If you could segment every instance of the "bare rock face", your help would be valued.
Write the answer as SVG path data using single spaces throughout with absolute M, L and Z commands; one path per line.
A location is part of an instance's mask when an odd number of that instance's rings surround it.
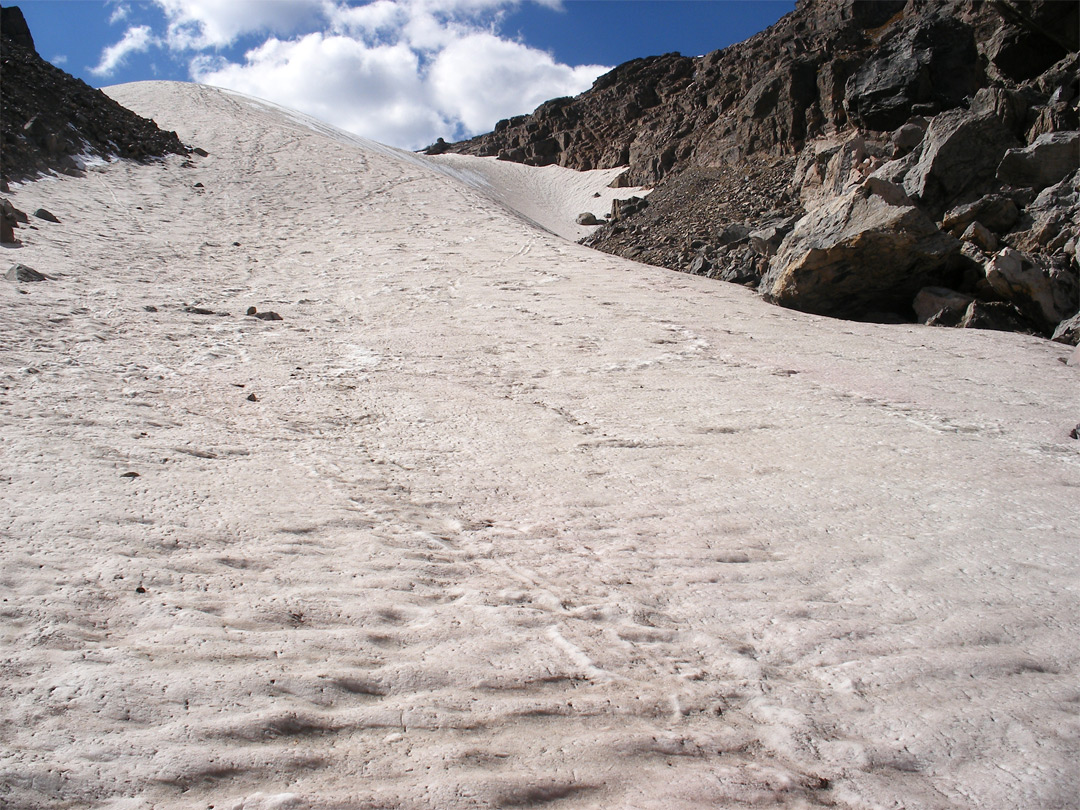
M 959 237 L 972 223 L 977 221 L 994 232 L 1003 233 L 1012 227 L 1021 216 L 1015 201 L 1008 197 L 997 194 L 989 194 L 974 202 L 958 206 L 948 211 L 942 219 L 942 228 Z
M 1072 317 L 1061 322 L 1054 331 L 1052 338 L 1054 341 L 1064 343 L 1070 345 L 1080 345 L 1080 313 Z
M 760 286 L 766 298 L 781 305 L 813 313 L 843 317 L 858 317 L 869 311 L 904 311 L 918 290 L 948 276 L 961 246 L 957 239 L 941 231 L 898 187 L 872 177 L 857 189 L 816 209 L 798 222 L 772 259 Z
M 1080 168 L 1080 131 L 1050 132 L 1039 136 L 1026 147 L 1009 149 L 1003 156 L 997 169 L 997 179 L 1008 185 L 1035 189 L 1039 191 L 1060 181 Z
M 1060 322 L 1076 313 L 1080 299 L 1080 288 L 1074 275 L 1065 268 L 1010 248 L 1006 248 L 996 254 L 986 268 L 986 279 L 1001 298 L 1012 303 L 1031 320 L 1041 326 L 1043 330 L 1052 333 Z
M 924 109 L 936 111 L 955 107 L 978 88 L 979 74 L 974 29 L 970 26 L 952 17 L 931 18 L 920 21 L 901 35 L 885 43 L 847 82 L 845 88 L 845 106 L 850 121 L 858 126 L 873 130 L 893 130 L 905 124 L 916 104 Z
M 49 172 L 80 174 L 82 156 L 119 157 L 144 160 L 170 153 L 184 154 L 188 151 L 173 132 L 163 132 L 153 123 L 122 107 L 104 94 L 43 60 L 37 53 L 23 15 L 17 7 L 0 7 L 0 60 L 3 66 L 3 81 L 0 87 L 3 114 L 0 120 L 0 180 L 3 184 L 32 179 Z
M 980 196 L 989 190 L 1002 157 L 1009 148 L 1018 144 L 1017 140 L 993 113 L 977 116 L 962 108 L 938 115 L 932 120 L 922 141 L 918 159 L 906 176 L 903 184 L 907 193 L 931 211 L 941 212 L 960 199 Z

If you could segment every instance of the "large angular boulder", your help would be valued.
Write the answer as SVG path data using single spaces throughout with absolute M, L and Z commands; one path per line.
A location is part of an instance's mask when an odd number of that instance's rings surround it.
M 996 172 L 997 178 L 1007 185 L 1041 190 L 1057 183 L 1080 168 L 1080 131 L 1050 132 L 1039 136 L 1033 143 L 1021 148 L 1013 148 L 1004 153 Z
M 1025 210 L 1026 222 L 1030 225 L 1009 235 L 1010 244 L 1018 250 L 1054 253 L 1061 251 L 1075 255 L 1076 240 L 1080 234 L 1080 170 L 1056 184 L 1044 189 Z M 1073 250 L 1068 249 L 1071 240 Z
M 904 178 L 903 186 L 907 193 L 935 213 L 943 212 L 952 202 L 976 197 L 989 190 L 1002 157 L 1008 150 L 1020 143 L 995 114 L 976 115 L 966 110 L 958 109 L 937 115 L 931 122 L 923 139 L 918 160 Z
M 959 237 L 972 223 L 977 221 L 993 231 L 1004 233 L 1016 223 L 1020 216 L 1019 208 L 1012 199 L 999 194 L 989 194 L 974 202 L 962 205 L 949 210 L 942 219 L 941 227 Z
M 996 293 L 1004 299 L 1012 303 L 1026 316 L 1039 325 L 1049 334 L 1060 322 L 1076 313 L 1080 299 L 1080 287 L 1074 274 L 1066 268 L 1053 265 L 1039 257 L 1035 257 L 1010 248 L 1005 248 L 995 255 L 986 267 L 986 278 Z
M 871 177 L 856 189 L 825 204 L 802 218 L 781 245 L 759 287 L 767 299 L 783 306 L 824 315 L 856 318 L 873 311 L 906 311 L 919 288 L 938 285 L 949 275 L 960 249 L 960 241 L 941 231 L 896 185 Z
M 997 331 L 1020 332 L 1030 334 L 1039 334 L 1038 328 L 1033 324 L 1014 306 L 1008 302 L 994 301 L 987 302 L 976 300 L 969 305 L 958 326 L 962 328 L 971 328 Z

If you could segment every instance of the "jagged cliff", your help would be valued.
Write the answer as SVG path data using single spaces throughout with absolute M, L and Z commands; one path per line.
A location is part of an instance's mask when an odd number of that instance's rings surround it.
M 1076 312 L 1075 212 L 1080 196 L 1076 181 L 1079 4 L 1072 2 L 981 2 L 977 0 L 802 0 L 793 13 L 743 43 L 693 59 L 674 54 L 635 60 L 610 71 L 578 98 L 547 101 L 532 114 L 501 121 L 492 133 L 442 149 L 539 165 L 556 164 L 578 169 L 625 167 L 624 184 L 655 186 L 647 202 L 619 206 L 586 242 L 601 249 L 656 264 L 756 286 L 773 301 L 801 309 L 846 317 L 910 320 L 923 315 L 913 301 L 926 287 L 952 290 L 965 302 L 966 325 L 1017 328 L 1050 335 L 1060 320 Z M 1017 212 L 1010 221 L 977 211 L 962 225 L 942 228 L 950 211 L 988 197 L 1005 199 Z M 997 262 L 1022 267 L 1030 282 L 995 280 L 991 262 L 1007 249 L 1022 252 Z M 858 190 L 869 203 L 839 202 L 830 222 L 803 221 Z M 876 248 L 869 254 L 855 248 L 872 229 Z M 1049 292 L 1024 292 L 1043 275 Z M 1038 179 L 1016 166 L 1045 166 Z M 1032 295 L 1059 301 L 1049 308 L 1030 301 Z M 974 222 L 979 238 L 963 236 Z

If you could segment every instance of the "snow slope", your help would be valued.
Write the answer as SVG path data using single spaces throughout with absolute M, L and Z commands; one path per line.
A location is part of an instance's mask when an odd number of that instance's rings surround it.
M 5 256 L 54 277 L 43 284 L 0 284 L 0 803 L 6 808 L 664 808 L 1064 808 L 1077 806 L 1079 447 L 1067 434 L 1080 419 L 1080 368 L 1064 364 L 1070 348 L 1022 335 L 839 322 L 770 307 L 743 289 L 601 255 L 531 226 L 433 161 L 337 136 L 273 108 L 194 84 L 147 83 L 110 89 L 116 99 L 211 153 L 185 168 L 179 158 L 148 166 L 116 163 L 78 179 L 39 180 L 10 195 L 19 209 L 49 208 L 62 223 L 37 222 Z M 573 196 L 537 192 L 547 217 Z M 243 317 L 249 305 L 282 314 L 279 322 Z

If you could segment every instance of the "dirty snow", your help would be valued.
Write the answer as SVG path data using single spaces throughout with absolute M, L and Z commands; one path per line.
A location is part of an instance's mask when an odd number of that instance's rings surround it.
M 601 255 L 548 232 L 580 202 L 553 171 L 531 195 L 525 171 L 494 192 L 461 182 L 466 159 L 432 161 L 336 137 L 272 108 L 193 84 L 146 83 L 110 89 L 116 99 L 211 152 L 208 158 L 96 167 L 85 176 L 22 185 L 10 197 L 23 211 L 45 206 L 62 220 L 17 231 L 25 244 L 2 253 L 55 278 L 39 284 L 0 283 L 0 804 L 7 808 L 663 808 L 1076 808 L 1080 502 L 1080 368 L 1065 364 L 1072 348 L 1016 334 L 849 323 L 769 307 L 743 289 Z M 279 323 L 243 316 L 249 305 L 282 314 Z

